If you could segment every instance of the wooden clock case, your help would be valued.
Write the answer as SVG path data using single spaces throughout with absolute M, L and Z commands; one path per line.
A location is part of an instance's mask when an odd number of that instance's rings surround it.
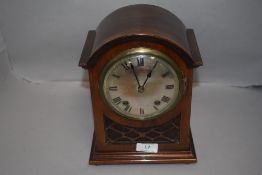
M 88 69 L 93 110 L 94 129 L 95 128 L 92 147 L 90 155 L 90 164 L 120 164 L 143 163 L 191 163 L 197 161 L 190 129 L 190 121 L 192 86 L 192 80 L 193 68 L 202 65 L 202 61 L 194 34 L 193 29 L 186 29 L 184 25 L 175 15 L 164 9 L 156 6 L 140 4 L 121 8 L 115 11 L 102 20 L 96 30 L 89 31 L 82 53 L 79 64 L 83 68 Z M 154 119 L 146 120 L 132 120 L 120 116 L 109 107 L 106 103 L 100 92 L 100 76 L 107 63 L 118 54 L 128 49 L 142 47 L 157 50 L 170 57 L 181 70 L 186 87 L 180 100 L 174 109 L 168 112 L 163 116 Z M 136 152 L 136 143 L 158 143 L 158 153 Z

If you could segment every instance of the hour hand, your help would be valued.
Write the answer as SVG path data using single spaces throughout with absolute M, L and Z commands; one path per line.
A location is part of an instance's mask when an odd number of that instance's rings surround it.
M 147 75 L 146 79 L 143 84 L 142 87 L 144 88 L 145 85 L 147 81 L 151 76 L 153 71 L 158 63 L 159 62 L 155 62 L 154 66 L 153 67 L 149 72 Z

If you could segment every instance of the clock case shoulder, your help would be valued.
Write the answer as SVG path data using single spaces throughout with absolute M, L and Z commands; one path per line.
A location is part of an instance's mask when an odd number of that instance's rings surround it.
M 96 32 L 95 30 L 90 30 L 87 35 L 86 39 L 81 55 L 79 62 L 79 66 L 85 68 L 87 68 L 91 63 L 90 64 L 91 60 L 91 54 L 93 46 L 95 40 Z

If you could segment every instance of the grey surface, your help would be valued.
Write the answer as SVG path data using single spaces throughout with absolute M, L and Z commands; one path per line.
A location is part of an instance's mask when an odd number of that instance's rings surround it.
M 146 3 L 158 5 L 167 9 L 174 13 L 184 22 L 187 27 L 195 29 L 195 32 L 204 61 L 204 66 L 197 71 L 199 75 L 197 81 L 206 82 L 234 83 L 239 85 L 256 84 L 262 84 L 262 80 L 261 76 L 262 54 L 261 43 L 262 39 L 261 28 L 262 28 L 261 11 L 262 4 L 261 0 L 191 0 L 91 0 L 77 0 L 73 1 L 67 0 L 0 0 L 0 29 L 6 41 L 15 72 L 26 79 L 34 81 L 47 81 L 54 80 L 77 81 L 82 79 L 82 70 L 76 66 L 78 62 L 85 39 L 88 30 L 95 29 L 100 21 L 113 10 L 126 5 L 140 3 Z
M 6 76 L 0 85 L 0 175 L 45 175 L 49 174 L 62 175 L 83 175 L 90 174 L 94 175 L 111 174 L 143 175 L 147 174 L 156 175 L 189 175 L 193 174 L 232 175 L 262 175 L 262 142 L 261 138 L 262 128 L 261 106 L 262 102 L 262 89 L 250 88 L 239 88 L 218 84 L 206 83 L 196 84 L 193 88 L 192 115 L 191 126 L 199 163 L 187 165 L 125 165 L 103 166 L 89 166 L 88 162 L 93 130 L 92 113 L 90 98 L 89 85 L 82 82 L 51 82 L 39 83 L 24 81 L 13 76 L 11 72 L 6 72 Z M 1 68 L 8 68 L 4 61 L 6 58 L 5 54 L 1 54 L 0 61 Z
M 262 24 L 261 1 L 257 0 L 250 1 L 240 0 L 220 0 L 216 1 L 204 0 L 121 1 L 117 0 L 97 1 L 85 0 L 69 1 L 55 0 L 36 1 L 24 0 L 1 0 L 0 5 L 0 30 L 4 39 L 0 36 L 0 175 L 41 175 L 54 174 L 58 175 L 115 174 L 153 174 L 188 175 L 192 174 L 231 175 L 262 175 L 262 161 L 261 116 L 262 92 L 261 88 L 251 88 L 252 86 L 261 84 L 262 51 L 261 46 L 262 35 L 260 31 Z M 132 4 L 140 2 L 159 5 L 173 12 L 185 22 L 186 26 L 195 29 L 196 34 L 205 65 L 196 72 L 196 80 L 203 82 L 194 86 L 193 90 L 192 113 L 191 125 L 199 163 L 187 165 L 138 165 L 104 166 L 89 166 L 88 162 L 93 130 L 92 112 L 88 82 L 82 82 L 83 71 L 77 65 L 87 31 L 95 28 L 100 20 L 113 10 L 128 4 Z M 238 85 L 249 88 L 241 88 L 233 87 Z

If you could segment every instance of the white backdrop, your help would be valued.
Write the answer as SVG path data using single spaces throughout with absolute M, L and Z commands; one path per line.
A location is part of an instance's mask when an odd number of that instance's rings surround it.
M 33 81 L 78 81 L 82 79 L 83 71 L 77 65 L 85 39 L 88 30 L 95 29 L 100 21 L 107 15 L 114 10 L 120 7 L 131 4 L 144 3 L 158 5 L 167 9 L 177 15 L 185 24 L 189 28 L 194 28 L 204 62 L 204 66 L 198 69 L 196 81 L 240 85 L 262 84 L 262 50 L 261 46 L 262 36 L 261 30 L 262 26 L 262 12 L 260 8 L 262 7 L 262 1 L 258 0 L 177 0 L 98 0 L 24 0 L 0 0 L 0 29 L 7 47 L 12 66 L 17 75 L 26 79 Z

